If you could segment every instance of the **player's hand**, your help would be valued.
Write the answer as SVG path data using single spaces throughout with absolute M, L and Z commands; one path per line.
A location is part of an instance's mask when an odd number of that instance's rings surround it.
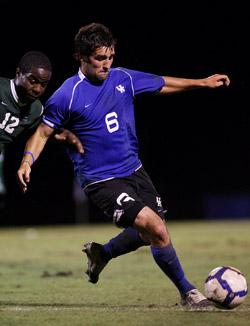
M 28 184 L 30 181 L 31 166 L 30 165 L 28 162 L 29 161 L 23 161 L 17 172 L 17 178 L 22 191 L 24 194 L 27 190 Z
M 63 141 L 68 143 L 72 145 L 76 148 L 78 152 L 82 154 L 84 153 L 84 149 L 82 144 L 78 137 L 73 133 L 70 131 L 66 129 L 61 129 L 60 132 L 55 134 L 54 137 L 57 141 Z
M 230 82 L 230 80 L 228 76 L 224 74 L 215 74 L 210 76 L 205 79 L 206 86 L 210 88 L 216 88 L 222 86 L 229 86 Z

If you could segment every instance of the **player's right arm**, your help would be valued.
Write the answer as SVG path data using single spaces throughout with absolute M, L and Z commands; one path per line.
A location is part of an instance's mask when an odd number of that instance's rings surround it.
M 54 133 L 54 129 L 48 126 L 43 123 L 41 123 L 38 127 L 35 132 L 29 139 L 26 144 L 21 164 L 17 172 L 17 177 L 22 190 L 25 193 L 27 190 L 27 186 L 30 180 L 31 167 L 37 158 L 38 158 L 50 136 Z

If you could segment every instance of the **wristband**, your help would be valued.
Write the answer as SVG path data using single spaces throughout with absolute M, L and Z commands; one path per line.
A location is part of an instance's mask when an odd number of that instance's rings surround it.
M 32 161 L 32 165 L 35 161 L 35 158 L 32 152 L 28 151 L 26 151 L 25 150 L 24 155 L 31 155 Z

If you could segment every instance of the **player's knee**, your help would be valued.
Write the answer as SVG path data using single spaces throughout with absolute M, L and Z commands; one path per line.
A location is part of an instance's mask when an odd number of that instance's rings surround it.
M 169 240 L 169 235 L 165 226 L 163 223 L 159 223 L 153 227 L 152 230 L 152 240 L 158 242 L 158 241 L 162 243 L 169 243 L 170 239 Z
M 167 245 L 170 241 L 168 232 L 164 222 L 158 215 L 151 211 L 146 208 L 145 208 L 138 214 L 135 220 L 134 227 L 135 227 L 141 232 L 143 236 L 149 238 L 151 243 L 155 245 Z
M 151 245 L 156 246 L 162 247 L 167 246 L 170 242 L 170 238 L 165 226 L 161 225 L 157 225 L 157 226 L 154 225 L 153 227 L 147 228 L 143 231 L 141 231 L 143 240 L 145 241 L 145 236 L 148 241 L 149 241 Z

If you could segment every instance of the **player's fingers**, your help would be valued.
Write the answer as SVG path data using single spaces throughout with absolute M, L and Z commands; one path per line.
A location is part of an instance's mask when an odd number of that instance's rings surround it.
M 79 153 L 83 154 L 84 153 L 84 149 L 82 144 L 79 140 L 75 140 L 75 145 Z
M 230 80 L 228 76 L 226 75 L 220 75 L 218 76 L 220 83 L 221 81 L 221 85 L 229 86 L 230 82 Z
M 227 86 L 229 86 L 230 82 L 230 80 L 227 75 L 224 80 L 224 84 Z
M 67 138 L 69 142 L 70 143 L 74 146 L 75 146 L 78 152 L 82 154 L 84 153 L 84 149 L 82 144 L 78 138 L 74 135 L 71 133 L 69 133 Z
M 24 191 L 24 194 L 27 190 L 27 185 L 24 179 L 24 175 L 23 171 L 20 171 L 20 169 L 17 173 L 17 179 L 20 187 L 23 193 Z
M 55 136 L 54 136 L 56 140 L 61 141 L 65 141 L 66 140 L 66 136 L 63 134 L 55 134 Z
M 25 183 L 29 183 L 30 181 L 30 175 L 28 171 L 25 171 L 24 177 Z
M 59 134 L 55 134 L 54 138 L 60 141 L 65 141 L 70 144 L 74 146 L 78 152 L 82 154 L 84 153 L 84 149 L 82 144 L 78 138 L 71 132 L 67 130 L 63 130 L 63 132 Z

